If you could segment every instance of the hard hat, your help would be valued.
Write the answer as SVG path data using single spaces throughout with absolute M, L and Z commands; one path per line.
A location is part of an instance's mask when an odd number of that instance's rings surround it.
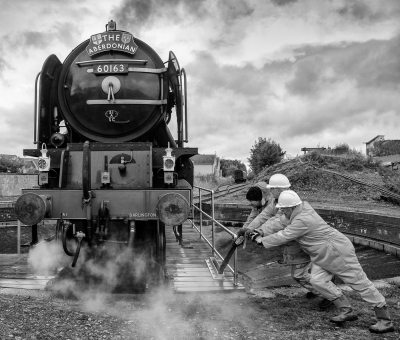
M 289 188 L 291 185 L 288 178 L 285 175 L 281 174 L 275 174 L 271 176 L 269 180 L 269 184 L 267 186 L 268 189 L 277 188 Z
M 246 199 L 250 201 L 261 201 L 262 199 L 262 192 L 260 188 L 256 186 L 252 187 L 251 186 L 246 195 Z
M 285 190 L 279 195 L 278 202 L 276 205 L 277 208 L 281 208 L 292 207 L 296 206 L 302 203 L 302 202 L 300 198 L 297 194 L 297 193 L 292 190 Z

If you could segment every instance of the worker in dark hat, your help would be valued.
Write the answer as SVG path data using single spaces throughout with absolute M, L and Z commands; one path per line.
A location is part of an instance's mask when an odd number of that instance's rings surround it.
M 268 202 L 267 197 L 267 192 L 263 193 L 262 189 L 259 187 L 263 184 L 257 185 L 258 183 L 257 182 L 256 186 L 250 187 L 246 195 L 246 199 L 250 202 L 249 203 L 252 207 L 252 209 L 246 221 L 242 227 L 246 229 L 251 222 L 264 210 Z
M 340 314 L 331 318 L 331 322 L 338 323 L 357 320 L 358 316 L 341 290 L 330 280 L 335 275 L 361 295 L 362 299 L 370 304 L 374 309 L 378 322 L 370 326 L 369 330 L 374 333 L 394 332 L 393 323 L 389 314 L 385 299 L 368 278 L 362 268 L 356 256 L 354 247 L 348 238 L 339 231 L 329 226 L 307 202 L 303 202 L 293 190 L 285 190 L 280 195 L 276 207 L 280 209 L 289 223 L 284 229 L 263 237 L 254 234 L 252 239 L 266 248 L 279 246 L 295 240 L 310 257 L 313 264 L 311 271 L 311 283 L 319 293 L 334 304 L 339 309 Z

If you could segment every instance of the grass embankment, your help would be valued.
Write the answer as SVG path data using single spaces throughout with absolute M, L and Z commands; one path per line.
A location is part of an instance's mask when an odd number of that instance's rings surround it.
M 377 190 L 370 187 L 358 184 L 351 181 L 340 176 L 318 170 L 313 167 L 315 167 L 333 171 L 343 175 L 347 175 L 367 183 L 380 186 L 397 194 L 400 194 L 400 171 L 384 167 L 379 164 L 372 162 L 372 160 L 358 153 L 349 153 L 342 155 L 325 154 L 315 152 L 274 165 L 263 170 L 256 176 L 255 181 L 268 181 L 271 175 L 278 173 L 282 173 L 288 177 L 292 185 L 291 189 L 295 190 L 304 199 L 316 203 L 321 203 L 325 205 L 346 205 L 359 207 L 366 206 L 370 203 L 377 203 L 394 207 L 396 206 L 388 202 L 386 198 Z

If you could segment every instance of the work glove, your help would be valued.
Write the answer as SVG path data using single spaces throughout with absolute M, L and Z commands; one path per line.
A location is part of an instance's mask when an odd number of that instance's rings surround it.
M 261 237 L 261 235 L 258 231 L 254 231 L 250 233 L 248 237 L 248 238 L 254 242 L 259 237 Z

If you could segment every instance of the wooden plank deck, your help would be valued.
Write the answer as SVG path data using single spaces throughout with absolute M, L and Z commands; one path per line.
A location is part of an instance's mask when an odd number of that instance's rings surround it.
M 224 280 L 217 280 L 213 278 L 205 260 L 212 256 L 211 249 L 203 239 L 200 239 L 199 233 L 188 224 L 184 224 L 182 233 L 185 246 L 191 247 L 189 248 L 180 247 L 171 228 L 166 229 L 166 262 L 167 272 L 170 278 L 172 286 L 175 292 L 179 293 L 200 292 L 228 292 L 244 290 L 244 285 L 234 285 L 233 274 L 229 271 L 224 271 Z

